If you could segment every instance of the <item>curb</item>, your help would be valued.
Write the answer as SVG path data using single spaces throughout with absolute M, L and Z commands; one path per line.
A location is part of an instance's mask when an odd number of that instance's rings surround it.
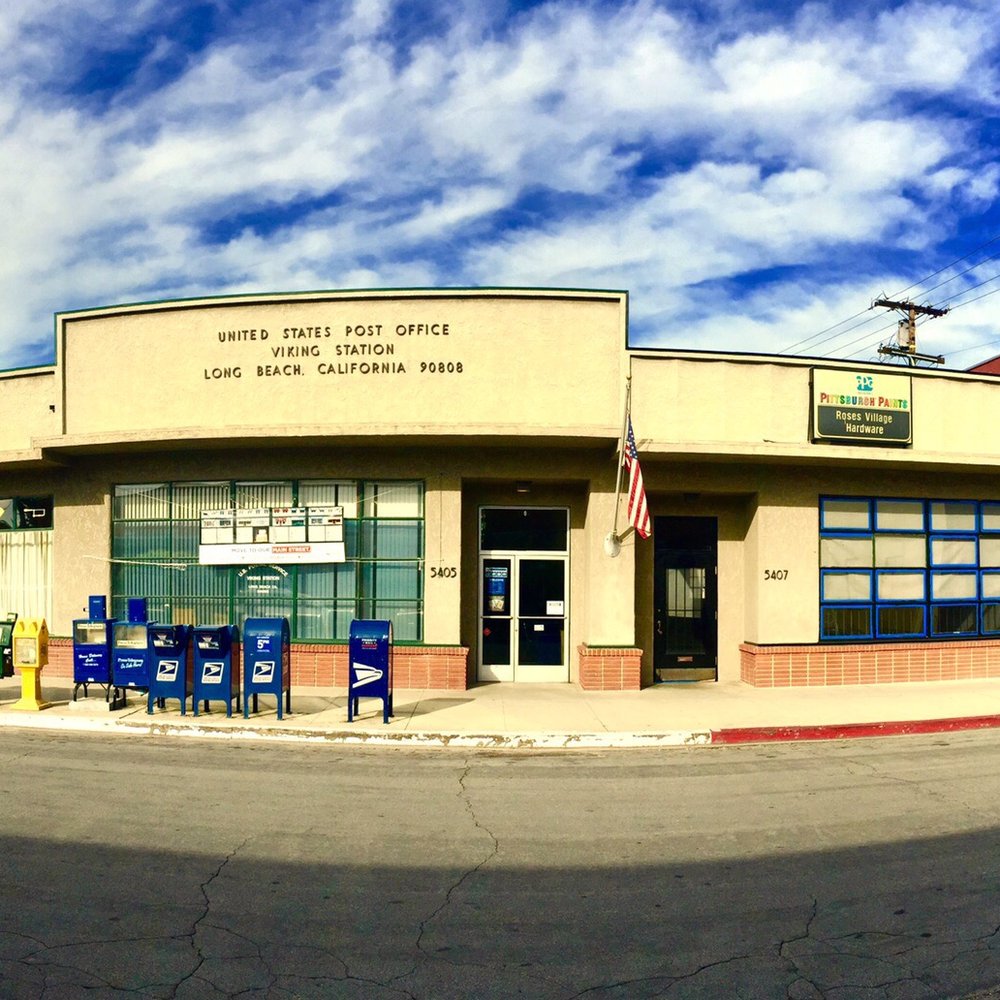
M 941 733 L 1000 728 L 1000 715 L 884 722 L 762 727 L 735 727 L 711 730 L 681 730 L 656 733 L 634 732 L 600 732 L 578 733 L 538 732 L 509 733 L 425 732 L 296 728 L 277 726 L 184 724 L 135 718 L 79 717 L 56 714 L 0 711 L 0 727 L 154 737 L 158 736 L 287 743 L 298 742 L 332 746 L 358 746 L 416 748 L 448 748 L 489 750 L 653 749 L 841 740 Z
M 769 742 L 834 740 L 906 735 L 917 735 L 996 728 L 1000 728 L 1000 715 L 987 715 L 955 718 L 868 723 L 831 724 L 806 726 L 729 728 L 711 731 L 711 744 L 728 745 Z

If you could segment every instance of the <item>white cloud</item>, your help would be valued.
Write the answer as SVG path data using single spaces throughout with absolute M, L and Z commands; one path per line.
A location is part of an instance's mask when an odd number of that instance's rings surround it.
M 496 6 L 473 3 L 445 34 L 400 55 L 385 36 L 394 9 L 391 0 L 356 0 L 342 13 L 268 34 L 234 24 L 165 86 L 149 90 L 150 69 L 174 42 L 157 38 L 137 84 L 100 110 L 53 90 L 52 66 L 79 72 L 96 42 L 108 47 L 137 38 L 161 10 L 149 0 L 123 15 L 114 0 L 31 4 L 17 0 L 0 12 L 0 37 L 10 73 L 0 85 L 0 215 L 8 248 L 0 267 L 7 319 L 0 322 L 0 353 L 36 336 L 53 310 L 160 293 L 399 284 L 597 285 L 630 288 L 634 317 L 693 315 L 682 334 L 694 341 L 721 335 L 772 347 L 787 326 L 848 299 L 845 291 L 812 298 L 811 313 L 793 303 L 801 288 L 780 283 L 768 308 L 752 296 L 731 308 L 718 286 L 756 268 L 815 267 L 865 245 L 930 246 L 952 212 L 986 209 L 998 197 L 1000 170 L 976 143 L 975 117 L 995 86 L 986 56 L 997 45 L 997 28 L 984 9 L 921 1 L 839 20 L 831 8 L 809 4 L 787 21 L 745 29 L 735 2 L 726 22 L 701 27 L 649 0 L 596 9 L 557 1 L 520 14 L 497 33 L 485 29 Z M 203 230 L 225 216 L 334 196 L 336 207 L 288 217 L 287 226 L 238 232 L 224 245 L 204 241 Z M 519 227 L 489 234 L 490 219 L 509 211 Z M 883 280 L 877 272 L 851 287 L 858 293 Z M 710 296 L 696 286 L 715 282 Z

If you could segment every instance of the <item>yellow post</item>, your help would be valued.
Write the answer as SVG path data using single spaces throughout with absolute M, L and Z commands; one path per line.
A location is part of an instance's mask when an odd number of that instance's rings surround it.
M 12 645 L 12 659 L 14 668 L 22 672 L 22 692 L 20 700 L 10 707 L 14 710 L 27 711 L 40 711 L 50 705 L 42 700 L 40 682 L 40 673 L 43 667 L 47 665 L 48 653 L 48 635 L 47 626 L 44 619 L 20 619 L 14 626 Z

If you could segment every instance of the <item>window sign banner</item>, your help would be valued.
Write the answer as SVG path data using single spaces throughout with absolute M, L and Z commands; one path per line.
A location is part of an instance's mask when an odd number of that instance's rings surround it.
M 848 442 L 855 444 L 896 445 L 912 443 L 912 410 L 911 377 L 903 375 L 820 369 L 812 371 L 812 439 Z
M 250 510 L 208 510 L 202 512 L 199 551 L 199 565 L 227 565 L 321 563 L 341 563 L 347 561 L 343 530 L 343 506 L 307 506 L 303 507 L 262 508 Z

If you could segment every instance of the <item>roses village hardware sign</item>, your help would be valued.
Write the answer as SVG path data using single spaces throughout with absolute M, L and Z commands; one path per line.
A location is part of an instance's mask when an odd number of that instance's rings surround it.
M 826 440 L 864 445 L 908 445 L 912 443 L 912 408 L 911 381 L 910 376 L 823 369 L 814 369 L 812 373 L 812 441 Z

